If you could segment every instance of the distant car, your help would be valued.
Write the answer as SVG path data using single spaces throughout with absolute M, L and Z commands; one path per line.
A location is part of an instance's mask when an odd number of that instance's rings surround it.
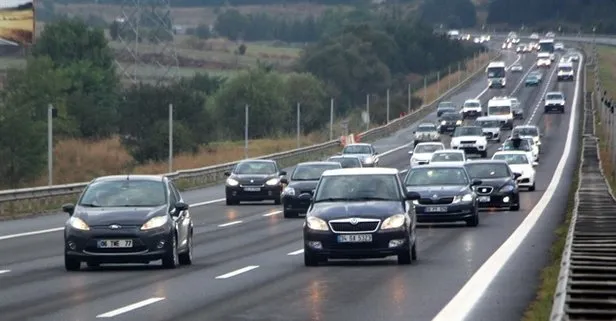
M 431 158 L 433 153 L 440 150 L 444 150 L 445 148 L 444 144 L 439 142 L 423 142 L 425 143 L 420 143 L 414 147 L 415 148 L 407 153 L 411 155 L 410 162 L 410 167 L 421 165 L 428 164 Z
M 540 137 L 542 136 L 541 132 L 538 126 L 534 125 L 517 125 L 519 126 L 514 127 L 511 133 L 513 137 L 513 135 L 517 135 L 522 138 L 532 138 L 534 143 L 534 144 L 538 146 L 539 150 L 541 149 L 541 141 Z
M 477 126 L 464 126 L 456 128 L 456 129 L 450 143 L 452 149 L 456 149 L 463 150 L 468 154 L 479 154 L 483 158 L 487 157 L 487 140 L 483 133 L 482 128 Z
M 555 33 L 553 32 L 547 32 L 545 35 L 546 38 L 553 38 L 555 37 Z
M 347 156 L 354 156 L 360 158 L 362 161 L 362 167 L 374 167 L 378 166 L 379 159 L 378 154 L 373 145 L 366 143 L 356 143 L 352 144 L 349 144 L 344 147 L 340 155 Z
M 95 267 L 108 263 L 148 263 L 152 261 L 162 260 L 162 266 L 171 270 L 179 265 L 188 265 L 192 264 L 193 238 L 193 224 L 189 210 L 189 205 L 185 203 L 179 191 L 172 181 L 165 176 L 153 175 L 120 175 L 100 177 L 94 180 L 87 185 L 76 204 L 66 204 L 62 206 L 63 211 L 68 213 L 70 217 L 64 226 L 64 261 L 67 272 L 79 270 L 83 261 L 90 267 Z
M 307 213 L 303 229 L 304 261 L 305 266 L 314 266 L 327 262 L 328 258 L 341 259 L 382 258 L 395 255 L 399 264 L 410 264 L 417 259 L 416 242 L 416 222 L 415 207 L 410 203 L 419 199 L 420 195 L 415 192 L 407 192 L 400 179 L 398 170 L 391 168 L 359 168 L 330 170 L 324 172 L 316 188 L 315 193 Z
M 563 51 L 565 50 L 564 44 L 560 42 L 558 42 L 554 44 L 554 50 Z
M 479 208 L 491 208 L 506 209 L 517 212 L 520 208 L 520 202 L 518 186 L 516 180 L 520 177 L 520 173 L 514 173 L 510 168 L 507 162 L 500 160 L 476 160 L 478 161 L 468 162 L 464 165 L 471 179 L 482 181 L 479 185 L 474 188 L 478 200 Z
M 467 99 L 463 104 L 462 108 L 460 112 L 462 115 L 463 119 L 468 118 L 472 118 L 480 116 L 483 114 L 483 110 L 480 99 Z
M 525 82 L 525 87 L 538 86 L 539 86 L 542 80 L 541 80 L 540 76 L 537 75 L 539 74 L 530 74 L 526 77 Z
M 517 183 L 518 187 L 523 187 L 528 188 L 529 191 L 534 191 L 536 188 L 536 181 L 535 183 L 536 172 L 534 168 L 538 163 L 531 160 L 525 152 L 517 151 L 499 151 L 494 154 L 492 158 L 494 160 L 502 160 L 506 161 L 513 172 L 521 175 L 517 179 Z
M 228 176 L 225 186 L 226 205 L 236 205 L 243 201 L 256 201 L 273 200 L 276 205 L 281 205 L 281 199 L 282 185 L 280 181 L 280 177 L 286 175 L 286 171 L 280 170 L 276 161 L 272 160 L 262 160 L 245 160 L 241 161 L 235 166 L 231 172 L 226 172 L 224 176 Z
M 578 54 L 572 54 L 570 59 L 571 59 L 572 62 L 578 62 L 580 58 Z
M 555 92 L 547 92 L 544 99 L 544 112 L 547 113 L 554 110 L 558 111 L 563 114 L 565 111 L 566 100 L 564 94 L 565 93 L 553 91 Z
M 457 127 L 463 125 L 463 118 L 461 114 L 457 112 L 450 112 L 443 114 L 439 120 L 440 122 L 439 126 L 438 126 L 440 134 L 450 133 L 454 132 Z
M 521 65 L 522 64 L 516 63 L 510 67 L 510 71 L 513 72 L 522 72 L 523 70 L 523 66 Z
M 430 165 L 440 164 L 445 163 L 455 165 L 453 164 L 463 165 L 467 160 L 465 152 L 461 150 L 449 149 L 445 149 L 434 152 L 429 162 Z
M 422 142 L 427 142 L 440 141 L 440 134 L 438 130 L 437 126 L 431 123 L 421 123 L 413 133 L 414 136 L 413 139 L 414 146 Z
M 533 33 L 530 35 L 530 39 L 535 39 L 533 40 L 539 39 L 539 34 L 537 33 Z
M 323 172 L 332 169 L 338 169 L 342 168 L 340 163 L 336 162 L 305 162 L 296 165 L 289 178 L 282 178 L 280 183 L 287 185 L 284 189 L 281 196 L 283 209 L 283 216 L 286 218 L 298 217 L 299 213 L 306 213 L 309 206 L 315 188 Z
M 516 52 L 522 54 L 520 53 L 524 53 L 525 49 L 526 46 L 522 45 L 518 45 L 516 48 Z
M 499 118 L 488 116 L 478 117 L 472 125 L 481 127 L 484 135 L 488 140 L 501 142 L 501 122 Z
M 443 101 L 439 103 L 437 107 L 437 117 L 441 117 L 444 113 L 449 112 L 456 112 L 457 110 L 453 102 L 449 101 Z
M 335 162 L 340 163 L 342 168 L 359 168 L 363 167 L 362 163 L 360 158 L 355 156 L 345 156 L 340 155 L 336 156 L 332 156 L 330 157 L 325 161 L 330 162 Z

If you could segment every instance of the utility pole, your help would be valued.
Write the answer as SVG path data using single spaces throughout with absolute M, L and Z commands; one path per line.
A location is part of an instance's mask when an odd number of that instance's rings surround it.
M 168 169 L 169 173 L 173 172 L 173 104 L 169 104 L 169 133 L 168 142 L 169 140 L 168 163 L 169 167 Z

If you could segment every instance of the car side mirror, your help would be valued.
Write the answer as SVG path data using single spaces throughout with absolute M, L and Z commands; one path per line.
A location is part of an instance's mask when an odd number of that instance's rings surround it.
M 542 101 L 545 101 L 545 98 L 542 98 Z
M 503 147 L 498 147 L 497 149 L 498 151 L 502 151 L 503 149 Z
M 287 178 L 281 178 L 280 181 L 280 183 L 288 185 L 288 183 L 289 183 Z
M 406 199 L 411 201 L 418 200 L 421 198 L 420 194 L 416 192 L 407 192 L 406 195 Z
M 62 205 L 62 211 L 68 213 L 70 217 L 71 216 L 74 214 L 75 206 L 75 205 L 71 203 L 67 203 Z
M 514 173 L 514 178 L 517 179 L 523 175 L 520 173 Z
M 342 152 L 338 152 L 338 153 L 335 154 L 337 155 L 342 155 Z
M 229 172 L 224 172 L 225 177 L 226 176 L 230 176 L 232 174 Z
M 534 167 L 538 166 L 539 165 L 538 162 L 533 162 L 532 165 Z
M 175 205 L 176 213 L 178 214 L 183 211 L 185 211 L 189 209 L 189 204 L 182 202 L 176 202 Z
M 375 150 L 374 155 L 378 155 L 380 153 L 376 151 Z
M 476 179 L 475 179 L 471 182 L 471 186 L 478 186 L 482 184 L 482 180 Z
M 413 155 L 414 152 L 415 151 L 412 150 L 408 151 L 408 153 L 409 155 Z
M 415 134 L 416 132 L 417 131 L 412 131 L 412 134 Z
M 286 176 L 287 174 L 287 172 L 283 170 L 284 171 L 280 171 L 279 174 L 281 176 Z

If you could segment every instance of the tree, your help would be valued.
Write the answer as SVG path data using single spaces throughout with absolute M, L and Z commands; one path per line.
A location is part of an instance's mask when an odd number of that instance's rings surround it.
M 322 82 L 312 74 L 306 73 L 293 73 L 286 76 L 285 87 L 285 98 L 288 106 L 292 107 L 300 102 L 301 116 L 301 132 L 305 134 L 321 129 L 323 125 L 329 123 L 329 102 L 325 88 Z M 288 131 L 295 131 L 296 119 L 296 109 L 290 108 L 285 124 Z
M 428 0 L 423 2 L 419 9 L 421 20 L 428 25 L 438 25 L 442 24 L 449 28 L 469 28 L 475 26 L 477 22 L 476 6 L 469 0 Z

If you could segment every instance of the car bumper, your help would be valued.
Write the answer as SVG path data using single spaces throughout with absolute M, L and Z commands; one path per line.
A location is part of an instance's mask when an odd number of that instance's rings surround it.
M 513 113 L 514 119 L 522 119 L 524 115 L 523 112 L 515 112 Z
M 478 195 L 478 199 L 479 201 L 478 205 L 480 209 L 495 208 L 508 208 L 514 205 L 519 204 L 519 201 L 517 193 L 513 192 L 507 193 L 493 193 L 490 195 Z M 482 200 L 481 196 L 488 196 L 490 200 L 486 201 Z
M 310 199 L 301 199 L 295 196 L 290 196 L 286 195 L 282 197 L 282 203 L 284 212 L 301 213 L 306 213 L 308 208 L 310 205 Z
M 465 147 L 457 146 L 452 146 L 451 145 L 452 149 L 463 150 L 465 153 L 470 154 L 481 154 L 485 152 L 486 152 L 486 146 Z
M 477 111 L 471 110 L 470 111 L 466 111 L 462 112 L 463 117 L 478 117 L 482 116 L 482 112 L 481 111 Z
M 316 254 L 324 257 L 333 258 L 349 259 L 354 258 L 381 258 L 402 253 L 408 253 L 410 242 L 410 235 L 407 229 L 400 229 L 389 231 L 380 231 L 372 233 L 364 233 L 372 235 L 372 242 L 356 243 L 342 243 L 338 242 L 338 236 L 343 234 L 339 234 L 328 231 L 314 231 L 304 227 L 304 242 L 306 249 Z
M 544 110 L 547 111 L 553 111 L 551 110 L 559 111 L 564 110 L 564 106 L 562 105 L 545 105 Z
M 530 186 L 534 185 L 534 177 L 527 176 L 525 177 L 521 177 L 517 179 L 517 182 L 518 186 L 523 187 L 532 187 Z
M 489 140 L 499 140 L 500 138 L 500 133 L 498 132 L 484 132 L 484 136 Z
M 574 76 L 572 75 L 558 75 L 557 78 L 559 80 L 574 80 Z
M 463 221 L 470 218 L 475 214 L 477 209 L 475 204 L 471 203 L 466 203 L 464 204 L 436 204 L 430 205 L 416 204 L 415 206 L 417 222 L 428 223 Z
M 439 131 L 441 134 L 445 133 L 449 133 L 454 132 L 458 125 L 452 124 L 448 124 L 444 125 L 441 125 L 439 129 Z
M 111 230 L 105 227 L 101 228 L 92 227 L 90 231 L 82 231 L 71 229 L 70 232 L 65 232 L 65 254 L 87 262 L 110 263 L 147 263 L 151 261 L 159 260 L 168 250 L 171 243 L 172 232 L 170 228 L 158 229 L 150 231 L 140 231 L 138 227 L 126 227 L 119 230 Z M 132 240 L 132 247 L 128 248 L 100 248 L 98 243 L 102 240 Z
M 499 82 L 500 83 L 491 83 L 489 84 L 489 88 L 504 88 L 505 86 L 505 85 Z
M 280 199 L 282 190 L 282 186 L 268 186 L 267 185 L 260 187 L 260 191 L 248 191 L 244 190 L 244 187 L 236 186 L 234 187 L 226 186 L 225 191 L 227 199 L 240 200 L 252 201 L 271 200 L 275 200 Z

